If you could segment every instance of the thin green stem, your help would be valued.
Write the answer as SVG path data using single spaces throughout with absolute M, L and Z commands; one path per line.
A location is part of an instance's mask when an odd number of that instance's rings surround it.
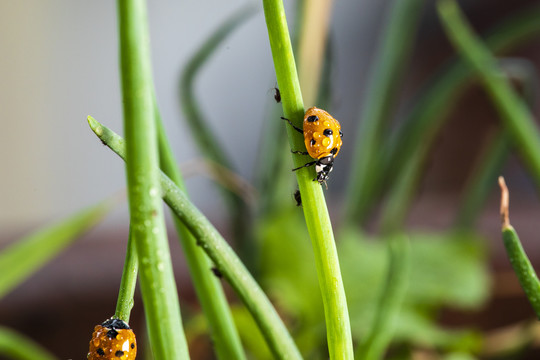
M 389 195 L 384 205 L 381 217 L 381 231 L 385 234 L 390 234 L 403 228 L 406 218 L 408 209 L 414 195 L 414 191 L 420 179 L 422 164 L 425 157 L 420 154 L 415 154 L 408 160 L 407 165 L 403 170 L 398 182 L 392 187 Z
M 356 359 L 361 360 L 374 360 L 381 359 L 387 346 L 390 344 L 395 328 L 396 318 L 398 317 L 408 284 L 409 267 L 410 259 L 410 250 L 407 236 L 403 234 L 395 234 L 390 236 L 388 242 L 389 266 L 386 281 L 378 303 L 374 322 L 356 354 Z
M 189 359 L 189 354 L 181 320 L 179 301 L 171 261 L 160 195 L 159 161 L 156 128 L 154 118 L 153 91 L 146 6 L 145 0 L 118 0 L 119 41 L 120 47 L 120 62 L 124 111 L 124 129 L 126 136 L 126 146 L 127 158 L 126 165 L 131 227 L 131 233 L 136 245 L 140 268 L 139 279 L 152 351 L 156 359 Z
M 214 263 L 216 267 L 223 276 L 231 285 L 239 297 L 253 316 L 275 357 L 279 359 L 301 359 L 301 356 L 280 317 L 260 287 L 225 240 L 206 218 L 188 199 L 184 192 L 175 185 L 163 172 L 161 178 L 162 195 L 165 201 L 179 218 L 188 228 L 196 239 L 197 243 L 206 253 Z M 89 125 L 97 136 L 121 158 L 126 159 L 126 148 L 124 140 L 118 135 L 92 118 L 88 117 Z
M 502 231 L 502 236 L 508 257 L 521 285 L 537 316 L 540 320 L 540 282 L 534 269 L 524 250 L 517 233 L 510 223 L 509 218 L 509 194 L 508 189 L 503 178 L 499 176 L 499 184 L 501 188 L 501 209 Z
M 189 230 L 176 215 L 172 217 L 183 250 L 194 287 L 204 313 L 209 323 L 210 332 L 216 355 L 220 359 L 236 359 L 241 360 L 246 358 L 224 291 L 219 281 L 211 272 L 212 264 L 204 252 L 196 244 L 196 240 Z M 175 160 L 165 132 L 157 104 L 154 98 L 155 118 L 157 122 L 161 170 L 181 189 L 186 192 L 182 176 Z
M 11 291 L 15 286 L 19 285 L 83 234 L 97 223 L 108 213 L 111 208 L 113 203 L 110 199 L 84 210 L 76 214 L 57 223 L 39 230 L 21 239 L 4 249 L 0 253 L 0 298 Z
M 304 168 L 296 172 L 299 188 L 302 198 L 304 214 L 314 251 L 318 276 L 323 300 L 327 332 L 327 336 L 330 359 L 353 359 L 352 340 L 348 310 L 332 228 L 322 189 L 318 183 L 313 181 L 315 176 L 313 169 Z M 281 0 L 263 0 L 263 4 L 276 75 L 277 80 L 281 93 L 284 115 L 300 128 L 304 112 L 303 102 L 283 4 Z M 288 137 L 291 149 L 298 150 L 304 148 L 302 136 L 287 126 Z M 293 155 L 293 160 L 296 167 L 304 165 L 307 161 L 307 156 Z
M 0 354 L 5 355 L 12 359 L 21 360 L 58 360 L 58 358 L 53 355 L 36 343 L 30 339 L 10 329 L 4 327 L 0 327 Z
M 391 141 L 385 152 L 383 173 L 386 177 L 399 180 L 398 184 L 392 188 L 385 211 L 389 213 L 382 216 L 388 220 L 382 221 L 395 228 L 402 223 L 420 175 L 423 163 L 428 154 L 432 144 L 443 124 L 444 114 L 449 111 L 452 103 L 471 77 L 473 73 L 463 60 L 456 60 L 422 92 L 420 99 L 404 120 L 401 129 L 396 132 L 397 136 Z M 540 24 L 537 20 L 540 15 L 540 7 L 536 6 L 516 15 L 499 26 L 489 35 L 488 43 L 493 50 L 498 52 L 505 51 L 532 38 L 540 33 Z M 398 214 L 399 218 L 394 215 Z
M 214 134 L 198 103 L 195 93 L 195 81 L 204 66 L 225 39 L 241 24 L 256 12 L 257 8 L 251 4 L 244 7 L 230 17 L 209 37 L 189 60 L 182 72 L 179 86 L 181 107 L 188 125 L 201 153 L 210 160 L 234 172 L 234 167 L 231 161 L 232 157 L 228 155 L 218 139 Z M 249 207 L 238 194 L 226 187 L 219 186 L 231 217 L 232 229 L 237 246 L 246 260 L 251 259 L 253 241 L 251 237 L 250 220 L 251 215 Z
M 498 131 L 492 138 L 488 146 L 482 154 L 466 188 L 462 197 L 463 199 L 457 212 L 455 224 L 456 228 L 461 229 L 468 229 L 472 228 L 492 188 L 492 186 L 500 172 L 508 156 L 510 148 L 510 141 L 507 133 L 503 131 Z
M 131 228 L 130 230 L 129 237 L 121 281 L 117 303 L 114 317 L 129 323 L 130 314 L 134 304 L 134 299 L 133 299 L 136 287 L 139 264 L 136 249 L 135 242 L 133 238 Z
M 350 223 L 359 220 L 365 220 L 373 200 L 373 187 L 382 180 L 379 176 L 381 176 L 379 159 L 382 147 L 382 133 L 389 117 L 401 77 L 408 60 L 418 24 L 418 19 L 426 0 L 395 0 L 389 5 L 390 9 L 385 24 L 385 30 L 382 41 L 374 62 L 374 70 L 369 81 L 368 90 L 364 93 L 367 95 L 362 104 L 361 122 L 357 132 L 356 142 L 347 193 L 345 208 L 345 220 Z
M 437 5 L 440 17 L 447 35 L 464 58 L 478 74 L 486 90 L 492 99 L 501 116 L 503 122 L 522 157 L 535 181 L 540 189 L 540 133 L 537 128 L 532 115 L 524 102 L 515 91 L 498 65 L 497 61 L 486 47 L 476 36 L 464 17 L 455 1 L 449 0 L 440 0 Z
M 507 254 L 509 259 L 522 287 L 526 294 L 538 318 L 540 318 L 540 283 L 535 271 L 522 246 L 517 233 L 511 225 L 502 229 L 502 235 Z

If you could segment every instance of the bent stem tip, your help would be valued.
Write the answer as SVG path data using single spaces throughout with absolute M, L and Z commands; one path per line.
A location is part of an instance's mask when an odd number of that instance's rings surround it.
M 504 179 L 502 176 L 499 176 L 498 181 L 499 185 L 501 189 L 501 195 L 500 212 L 502 227 L 503 230 L 509 228 L 510 228 L 509 213 L 509 192 Z

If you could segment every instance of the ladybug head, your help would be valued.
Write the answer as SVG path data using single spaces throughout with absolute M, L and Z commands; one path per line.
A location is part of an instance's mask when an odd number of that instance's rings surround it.
M 317 180 L 320 184 L 324 183 L 328 180 L 329 176 L 329 174 L 332 170 L 333 168 L 334 156 L 335 155 L 331 154 L 329 155 L 318 159 L 315 165 L 316 175 L 317 175 L 315 180 Z

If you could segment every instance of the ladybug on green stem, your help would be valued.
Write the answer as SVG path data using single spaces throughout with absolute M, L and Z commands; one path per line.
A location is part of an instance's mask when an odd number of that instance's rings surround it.
M 287 121 L 294 129 L 303 134 L 307 152 L 301 151 L 291 151 L 296 154 L 309 155 L 315 160 L 307 163 L 304 165 L 293 169 L 293 171 L 306 167 L 315 165 L 317 177 L 313 181 L 317 181 L 321 184 L 326 183 L 333 168 L 333 163 L 342 145 L 342 134 L 340 123 L 326 111 L 315 107 L 310 107 L 305 113 L 303 123 L 303 130 L 297 127 L 288 119 L 282 117 L 282 119 Z
M 137 350 L 135 334 L 126 322 L 117 318 L 112 318 L 105 321 L 100 325 L 95 326 L 90 345 L 87 359 L 92 360 L 135 360 Z

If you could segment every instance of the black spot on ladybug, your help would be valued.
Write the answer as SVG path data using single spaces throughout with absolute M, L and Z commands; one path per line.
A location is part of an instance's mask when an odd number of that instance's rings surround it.
M 112 318 L 105 321 L 100 325 L 102 326 L 111 329 L 130 329 L 129 325 L 125 322 L 122 320 L 116 318 Z
M 314 146 L 316 143 L 317 142 L 313 139 L 311 139 L 310 144 L 312 146 Z
M 216 267 L 212 267 L 211 270 L 216 277 L 221 278 L 223 277 L 223 275 L 220 270 Z
M 119 350 L 115 352 L 115 357 L 118 357 L 119 358 L 123 356 L 124 354 L 124 352 L 120 350 Z
M 132 342 L 130 346 L 132 350 L 133 349 L 135 348 L 135 344 L 133 343 Z
M 105 354 L 105 353 L 103 349 L 102 348 L 98 348 L 96 352 L 99 354 L 97 355 L 104 356 Z
M 319 120 L 318 116 L 314 115 L 312 115 L 308 117 L 307 120 L 309 122 L 314 122 L 318 120 Z
M 331 151 L 331 154 L 334 155 L 337 153 L 337 148 L 333 148 Z
M 328 137 L 332 135 L 333 135 L 333 131 L 330 129 L 328 128 L 324 130 L 323 134 Z
M 115 337 L 119 334 L 118 333 L 116 330 L 112 329 L 108 331 L 106 335 L 111 339 L 117 338 Z

